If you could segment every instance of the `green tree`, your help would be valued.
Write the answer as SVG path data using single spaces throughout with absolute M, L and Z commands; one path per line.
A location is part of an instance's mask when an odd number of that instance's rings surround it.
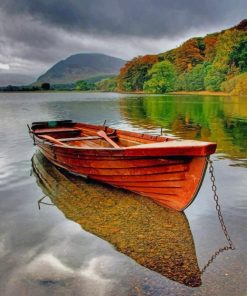
M 45 82 L 41 84 L 41 89 L 44 90 L 50 90 L 50 83 Z
M 247 73 L 242 73 L 242 74 L 235 76 L 222 83 L 221 88 L 222 90 L 231 94 L 232 95 L 247 95 Z
M 149 70 L 148 74 L 151 78 L 151 79 L 145 82 L 144 85 L 144 90 L 145 92 L 154 93 L 163 93 L 174 90 L 175 82 L 177 75 L 174 65 L 168 61 L 163 61 L 153 65 L 153 67 Z
M 232 51 L 236 44 L 239 44 L 241 40 L 245 37 L 246 33 L 242 32 L 243 31 L 231 30 L 227 30 L 222 34 L 220 35 L 216 44 L 216 55 L 214 60 L 213 63 L 215 69 L 220 69 L 222 73 L 229 74 L 231 69 L 230 67 L 231 63 L 230 59 L 230 55 Z
M 235 46 L 230 54 L 230 60 L 234 65 L 240 69 L 240 72 L 247 72 L 247 37 L 242 40 Z
M 96 88 L 101 91 L 109 91 L 111 92 L 116 91 L 117 87 L 117 82 L 115 77 L 112 78 L 104 79 L 100 81 L 97 83 L 96 84 Z
M 208 62 L 204 62 L 206 63 L 196 65 L 191 71 L 187 72 L 185 77 L 186 83 L 186 90 L 193 91 L 198 91 L 206 89 L 205 88 L 204 81 L 206 74 L 207 76 L 208 69 L 210 65 Z
M 204 82 L 206 89 L 212 91 L 219 91 L 221 88 L 221 84 L 226 80 L 228 76 L 235 75 L 236 69 L 233 67 L 231 67 L 231 60 L 230 55 L 232 51 L 236 44 L 239 44 L 246 34 L 245 32 L 234 30 L 228 30 L 223 33 L 219 35 L 216 45 L 216 55 L 214 60 L 212 64 L 209 68 L 206 76 Z
M 174 90 L 179 91 L 187 90 L 187 86 L 186 75 L 187 73 L 186 72 L 181 74 L 177 77 L 177 78 L 175 82 L 174 89 Z
M 87 81 L 81 80 L 79 81 L 77 81 L 76 84 L 76 90 L 80 90 L 85 91 L 94 90 L 95 88 L 95 84 L 93 83 L 88 83 Z
M 210 91 L 220 91 L 222 82 L 226 79 L 226 70 L 219 67 L 216 67 L 213 63 L 213 65 L 208 66 L 208 70 L 206 75 L 204 79 L 204 84 L 206 89 Z

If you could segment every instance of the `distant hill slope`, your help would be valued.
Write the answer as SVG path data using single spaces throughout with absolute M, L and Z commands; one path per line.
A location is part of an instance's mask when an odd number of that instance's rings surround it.
M 44 82 L 48 82 L 51 84 L 64 84 L 71 83 L 75 82 L 79 80 L 85 80 L 89 78 L 100 76 L 104 76 L 117 74 L 120 68 L 127 62 L 121 59 L 109 56 L 102 54 L 96 54 L 84 53 L 80 54 L 73 55 L 64 60 L 57 63 L 52 67 L 44 74 L 40 76 L 36 81 L 40 83 Z

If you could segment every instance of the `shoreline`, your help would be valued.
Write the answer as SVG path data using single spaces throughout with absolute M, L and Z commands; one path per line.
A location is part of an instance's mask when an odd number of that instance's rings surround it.
M 166 94 L 186 95 L 203 95 L 220 96 L 232 96 L 228 93 L 224 92 L 208 91 L 177 91 L 168 93 Z
M 117 93 L 124 94 L 149 95 L 157 95 L 155 96 L 162 95 L 201 95 L 206 96 L 204 95 L 213 96 L 231 96 L 231 94 L 229 93 L 224 92 L 208 91 L 178 91 L 163 93 L 156 93 L 158 94 L 150 93 L 146 93 L 142 91 L 139 91 L 135 92 L 115 92 Z
M 222 96 L 231 96 L 230 94 L 225 92 L 205 91 L 179 91 L 156 94 L 150 93 L 146 93 L 142 91 L 131 92 L 111 91 L 97 91 L 99 90 L 91 91 L 69 90 L 38 90 L 36 91 L 0 91 L 0 93 L 57 93 L 72 92 L 91 93 L 116 93 L 123 94 L 142 95 L 191 95 L 195 95 Z

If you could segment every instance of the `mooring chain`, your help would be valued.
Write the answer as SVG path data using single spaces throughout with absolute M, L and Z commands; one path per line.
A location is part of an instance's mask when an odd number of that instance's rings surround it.
M 212 188 L 211 186 L 214 195 L 213 197 L 215 201 L 216 205 L 216 209 L 218 214 L 219 222 L 220 220 L 221 227 L 225 236 L 227 240 L 229 245 L 219 249 L 213 254 L 207 263 L 203 268 L 200 273 L 204 273 L 205 271 L 208 267 L 215 259 L 219 254 L 225 251 L 230 250 L 234 250 L 235 248 L 234 244 L 233 243 L 227 230 L 226 226 L 224 222 L 222 213 L 221 212 L 221 208 L 219 204 L 219 197 L 217 193 L 217 188 L 215 184 L 215 179 L 214 172 L 213 161 L 208 158 L 207 159 L 207 160 L 209 164 L 209 169 L 210 177 L 212 184 Z

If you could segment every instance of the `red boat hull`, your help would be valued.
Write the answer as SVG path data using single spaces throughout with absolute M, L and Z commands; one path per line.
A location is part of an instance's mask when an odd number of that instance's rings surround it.
M 88 177 L 88 178 L 126 189 L 151 198 L 156 202 L 164 206 L 180 211 L 184 210 L 194 199 L 201 185 L 207 165 L 207 157 L 216 149 L 216 144 L 193 141 L 178 141 L 162 137 L 158 137 L 130 132 L 108 129 L 107 132 L 114 132 L 119 138 L 119 142 L 129 140 L 138 142 L 140 145 L 115 148 L 103 147 L 89 147 L 95 144 L 85 139 L 82 145 L 80 141 L 74 141 L 73 146 L 62 143 L 59 145 L 60 138 L 69 135 L 62 129 L 58 129 L 53 128 L 49 129 L 43 129 L 44 134 L 50 133 L 54 139 L 52 144 L 48 136 L 45 140 L 42 137 L 42 129 L 31 130 L 35 143 L 43 154 L 46 157 L 54 164 L 72 173 Z M 72 128 L 82 130 L 77 136 L 86 135 L 92 138 L 96 135 L 98 130 L 107 129 L 103 126 L 97 126 L 82 124 L 75 124 Z M 106 143 L 102 140 L 103 145 Z M 73 133 L 73 129 L 69 132 Z

